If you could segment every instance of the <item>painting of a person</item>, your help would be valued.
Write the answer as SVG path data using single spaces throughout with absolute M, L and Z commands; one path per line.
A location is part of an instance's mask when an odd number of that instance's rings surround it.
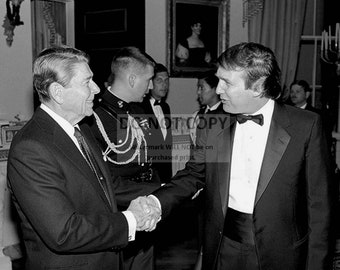
M 203 67 L 208 66 L 211 62 L 211 55 L 206 45 L 201 37 L 201 33 L 204 26 L 199 18 L 193 18 L 190 24 L 191 35 L 184 39 L 179 41 L 175 52 L 176 56 L 177 64 L 180 66 L 184 66 Z

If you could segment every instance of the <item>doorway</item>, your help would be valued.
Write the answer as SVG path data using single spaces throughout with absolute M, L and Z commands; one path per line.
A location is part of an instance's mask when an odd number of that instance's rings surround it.
M 94 80 L 103 91 L 104 85 L 110 73 L 110 64 L 115 51 L 121 47 L 128 46 L 134 46 L 145 51 L 145 0 L 119 0 L 109 1 L 105 0 L 87 1 L 75 0 L 75 47 L 84 51 L 90 56 L 90 67 L 94 74 Z

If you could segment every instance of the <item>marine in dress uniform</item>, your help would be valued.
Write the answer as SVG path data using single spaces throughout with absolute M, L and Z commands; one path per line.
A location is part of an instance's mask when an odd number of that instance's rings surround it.
M 148 156 L 147 137 L 151 136 L 150 128 L 147 119 L 143 118 L 143 114 L 137 106 L 133 106 L 117 97 L 107 90 L 102 96 L 98 106 L 95 110 L 93 122 L 91 125 L 93 132 L 103 152 L 103 158 L 108 162 L 112 177 L 119 186 L 120 193 L 116 194 L 117 198 L 118 207 L 122 210 L 128 206 L 130 201 L 138 196 L 146 195 L 160 187 L 160 180 L 157 171 L 153 168 L 152 159 Z M 131 249 L 133 254 L 138 249 L 146 250 L 152 247 L 152 238 L 150 233 L 140 232 L 134 243 L 129 244 L 129 247 L 123 252 L 126 253 Z M 141 117 L 136 114 L 140 113 Z

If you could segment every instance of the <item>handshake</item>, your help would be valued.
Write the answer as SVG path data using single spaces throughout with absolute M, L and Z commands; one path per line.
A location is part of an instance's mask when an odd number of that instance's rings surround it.
M 137 231 L 153 231 L 156 227 L 157 223 L 161 220 L 161 210 L 158 204 L 155 199 L 149 196 L 148 197 L 144 196 L 143 197 L 139 197 L 131 201 L 131 202 L 127 210 L 132 212 L 137 222 Z

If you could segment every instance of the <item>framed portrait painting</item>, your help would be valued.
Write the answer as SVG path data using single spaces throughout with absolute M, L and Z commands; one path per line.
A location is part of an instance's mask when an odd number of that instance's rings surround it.
M 172 77 L 195 77 L 201 72 L 207 71 L 216 67 L 216 61 L 218 57 L 228 46 L 229 28 L 229 0 L 223 0 L 219 1 L 215 0 L 170 0 L 168 3 L 167 17 L 168 21 L 168 38 L 167 42 L 168 46 L 167 59 L 168 68 Z

